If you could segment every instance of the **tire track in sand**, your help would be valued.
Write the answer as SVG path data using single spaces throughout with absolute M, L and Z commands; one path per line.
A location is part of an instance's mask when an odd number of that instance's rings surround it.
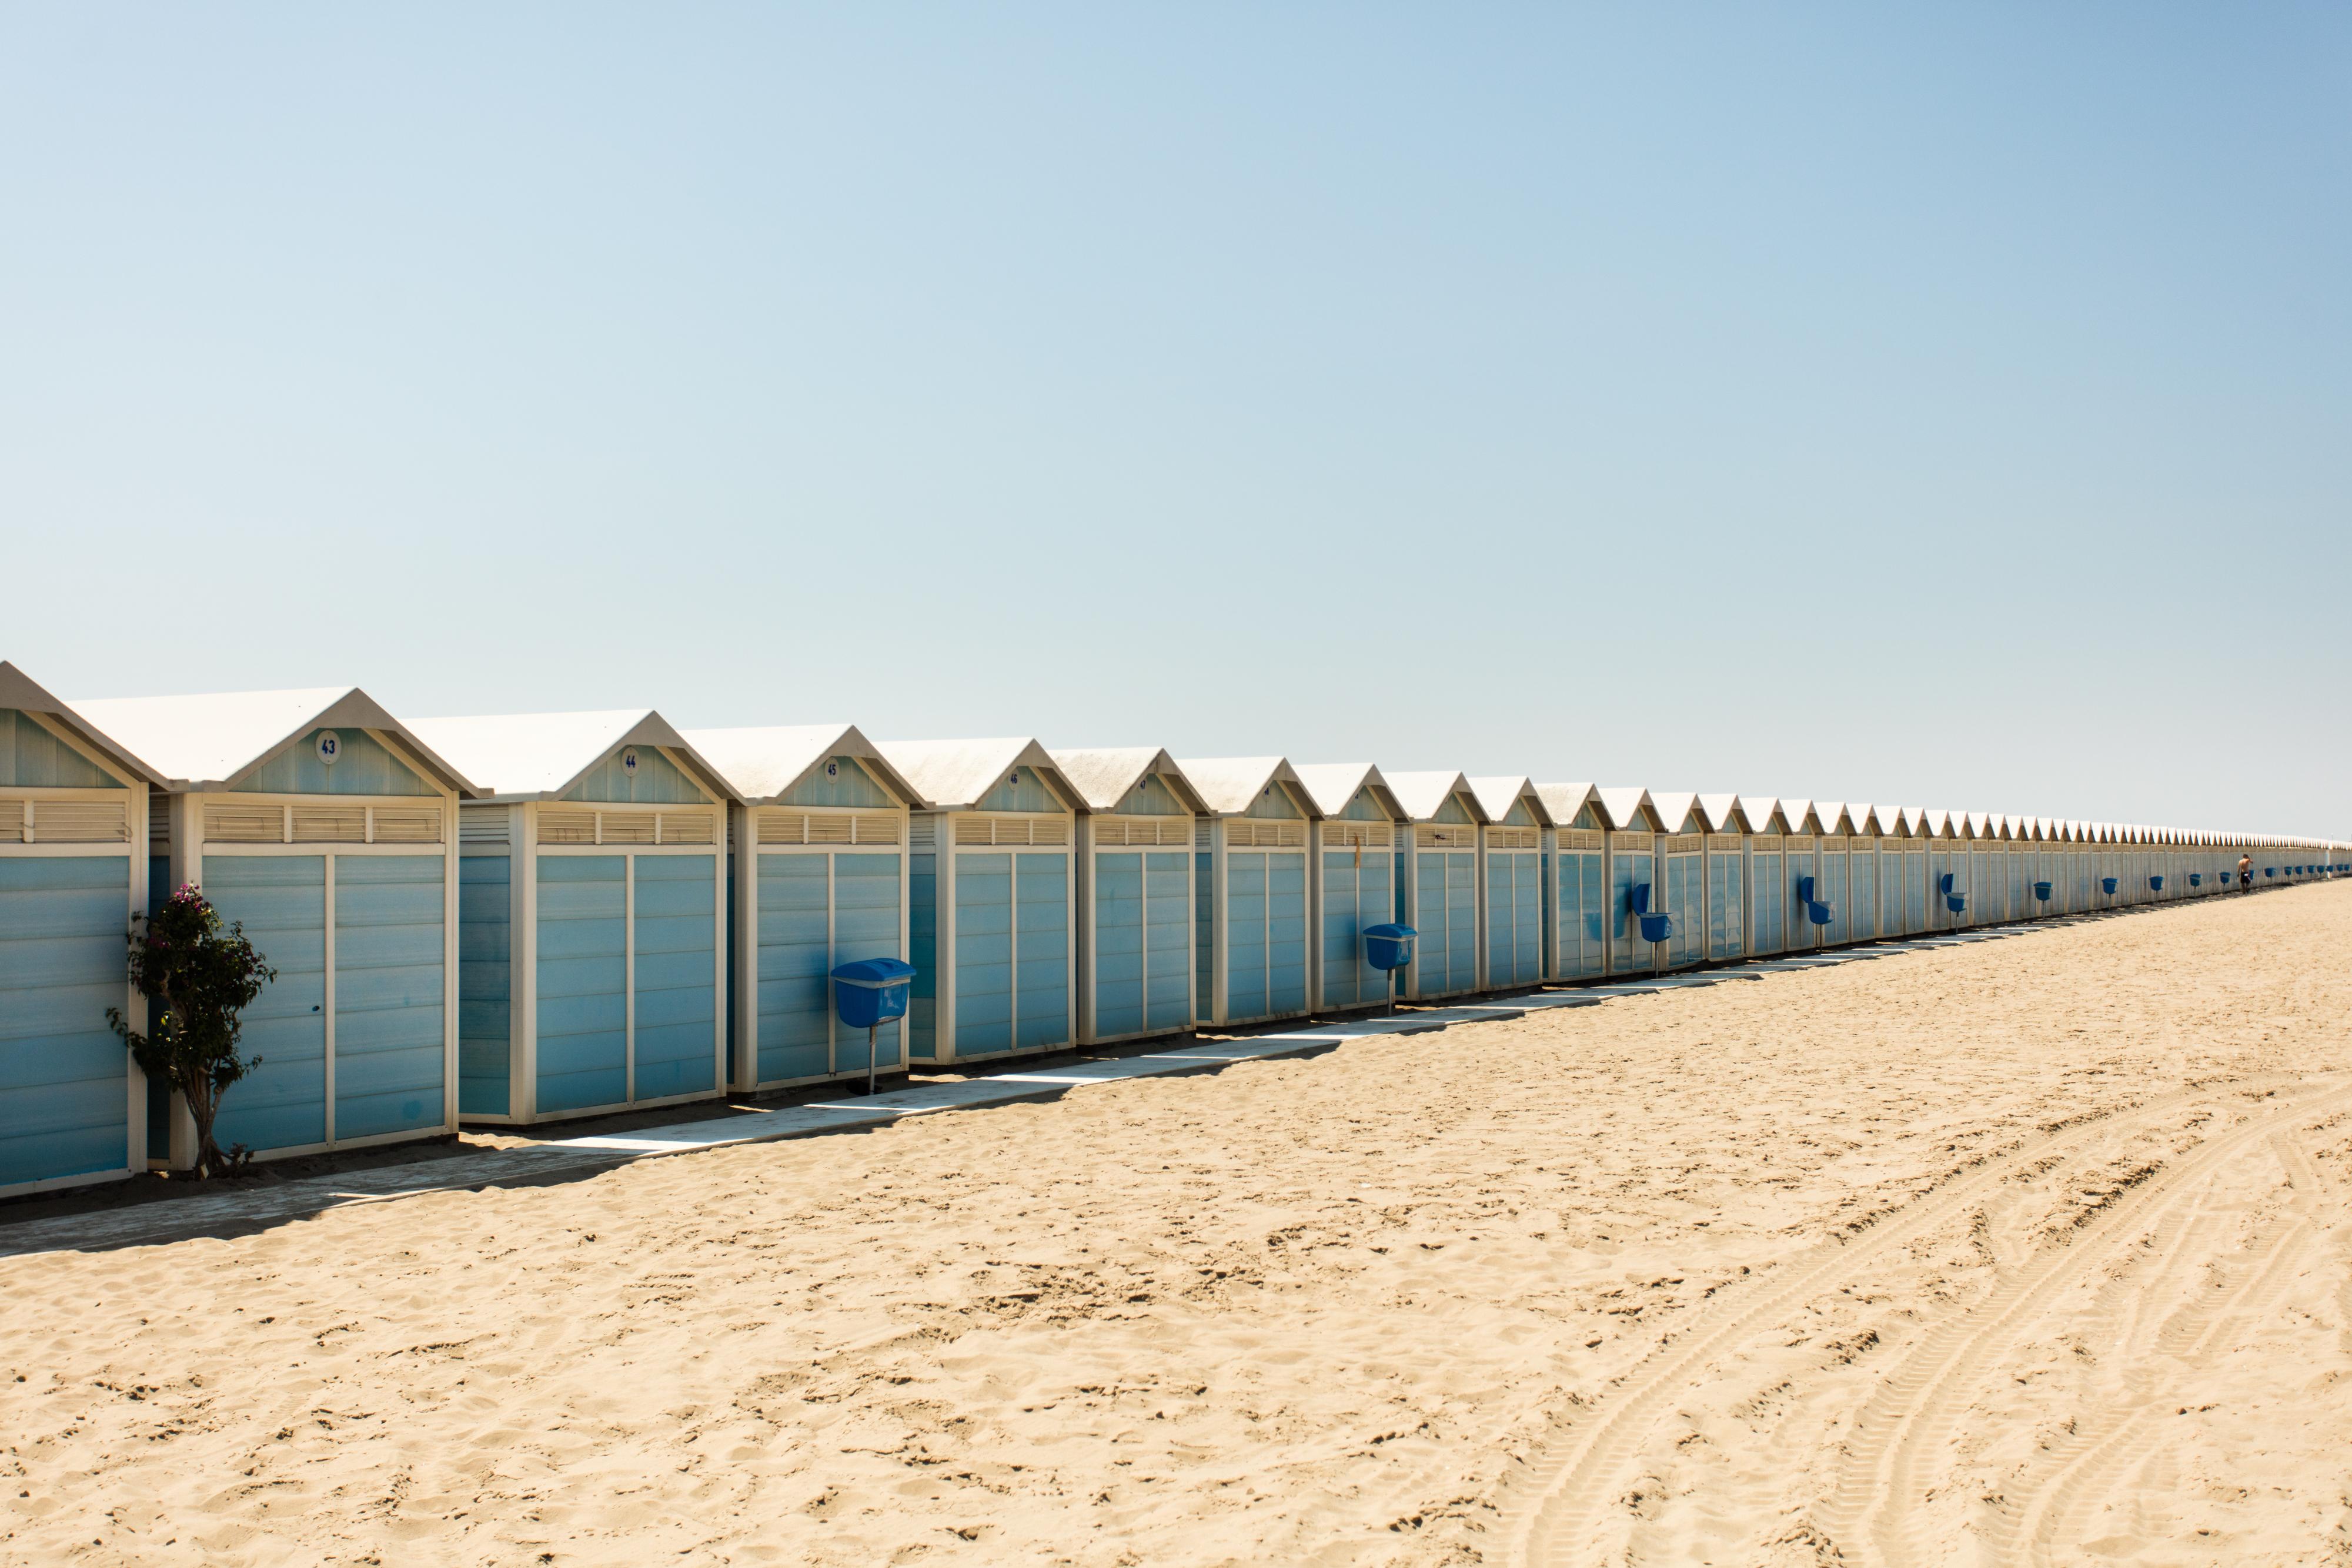
M 1836 1491 L 1816 1517 L 1824 1535 L 1862 1562 L 1904 1568 L 1921 1561 L 1918 1507 L 1936 1475 L 1935 1461 L 1949 1450 L 1953 1423 L 1989 1374 L 2034 1330 L 2053 1299 L 2085 1277 L 2108 1270 L 2152 1223 L 2167 1232 L 2184 1222 L 2203 1181 L 2252 1144 L 2273 1137 L 2282 1124 L 2352 1104 L 2352 1084 L 2254 1111 L 2242 1124 L 2215 1134 L 2090 1221 L 2070 1242 L 2047 1248 L 1995 1286 L 1988 1297 L 1934 1328 L 1895 1363 L 1854 1422 Z
M 1591 1415 L 1572 1427 L 1556 1451 L 1539 1459 L 1515 1500 L 1506 1499 L 1503 1560 L 1550 1567 L 1575 1563 L 1588 1548 L 1597 1516 L 1625 1496 L 1651 1431 L 1713 1366 L 1735 1355 L 1742 1344 L 1888 1254 L 1907 1247 L 1958 1215 L 2035 1160 L 2062 1157 L 2078 1146 L 2119 1136 L 2191 1103 L 2294 1086 L 2294 1075 L 2264 1072 L 2226 1083 L 2205 1083 L 2027 1135 L 2004 1151 L 1988 1151 L 1938 1187 L 1883 1217 L 1860 1237 L 1825 1241 L 1759 1280 L 1755 1291 L 1723 1295 L 1717 1310 L 1693 1320 L 1627 1374 Z
M 2009 1527 L 1995 1538 L 2000 1559 L 2051 1564 L 2061 1543 L 2080 1539 L 2116 1478 L 2143 1461 L 2163 1438 L 2161 1411 L 2169 1403 L 2163 1379 L 2167 1362 L 2195 1362 L 2234 1342 L 2246 1327 L 2272 1315 L 2320 1226 L 2322 1176 L 2292 1132 L 2273 1135 L 2269 1145 L 2294 1194 L 2283 1216 L 2259 1228 L 2253 1243 L 2235 1264 L 2235 1281 L 2204 1285 L 2198 1298 L 2164 1321 L 2155 1337 L 2152 1357 L 2134 1357 L 2143 1369 L 2129 1378 L 2125 1408 L 2110 1416 L 2103 1430 L 2078 1438 L 2059 1452 L 2041 1483 L 2004 1517 Z

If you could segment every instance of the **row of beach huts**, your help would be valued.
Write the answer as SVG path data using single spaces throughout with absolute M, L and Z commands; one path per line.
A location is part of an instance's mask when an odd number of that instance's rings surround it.
M 782 1089 L 866 1073 L 867 1037 L 837 1023 L 827 973 L 845 960 L 895 956 L 915 966 L 910 1011 L 877 1040 L 881 1070 L 950 1066 L 1202 1029 L 1235 1028 L 1483 991 L 1579 983 L 1874 939 L 2210 895 L 2231 884 L 2242 852 L 2263 888 L 2342 873 L 2352 851 L 2341 842 L 1843 802 L 1672 792 L 1261 758 L 1179 759 L 1154 748 L 1055 749 L 1028 739 L 871 742 L 850 725 L 678 731 L 653 711 L 404 720 L 355 688 L 67 703 L 0 662 L 0 1194 L 30 1192 L 186 1165 L 194 1155 L 185 1109 L 149 1085 L 106 1020 L 109 1007 L 144 1016 L 126 980 L 125 932 L 139 911 L 191 883 L 250 936 L 278 975 L 247 1015 L 244 1046 L 262 1065 L 226 1096 L 216 1136 L 273 1157 L 451 1134 L 460 1123 L 525 1124 Z M 1393 921 L 1418 932 L 1412 962 L 1392 976 L 1367 963 L 1363 929 Z

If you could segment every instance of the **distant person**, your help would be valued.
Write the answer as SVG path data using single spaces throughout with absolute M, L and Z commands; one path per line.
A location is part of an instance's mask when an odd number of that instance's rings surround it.
M 2250 855 L 2242 854 L 2238 866 L 2238 878 L 2242 892 L 2250 892 L 2252 882 L 2252 864 Z

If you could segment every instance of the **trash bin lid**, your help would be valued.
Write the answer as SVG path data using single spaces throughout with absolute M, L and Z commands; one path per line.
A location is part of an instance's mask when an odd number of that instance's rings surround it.
M 914 966 L 900 959 L 884 957 L 853 961 L 836 967 L 830 971 L 830 977 L 837 983 L 868 988 L 882 988 L 908 983 L 916 972 Z

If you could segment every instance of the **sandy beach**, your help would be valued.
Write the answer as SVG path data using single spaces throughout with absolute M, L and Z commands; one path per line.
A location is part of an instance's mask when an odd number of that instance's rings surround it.
M 29 1563 L 2342 1563 L 2352 1559 L 2352 1359 L 2346 1248 L 2352 1242 L 2352 887 L 2335 883 L 2084 923 L 2022 936 L 1416 1037 L 1355 1041 L 1328 1055 L 1089 1090 L 1053 1103 L 921 1117 L 886 1131 L 668 1157 L 545 1188 L 446 1194 L 343 1209 L 256 1236 L 7 1261 L 0 1334 L 0 1426 L 7 1470 L 0 1560 Z

